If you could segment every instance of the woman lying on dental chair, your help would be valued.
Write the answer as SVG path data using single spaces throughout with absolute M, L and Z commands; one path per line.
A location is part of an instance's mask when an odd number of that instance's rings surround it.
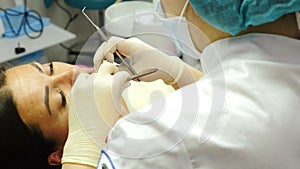
M 95 99 L 101 100 L 102 104 L 98 106 L 106 110 L 109 99 L 106 99 L 106 93 L 97 93 L 97 88 L 93 92 L 94 84 L 101 84 L 108 81 L 101 81 L 112 73 L 116 73 L 118 69 L 115 64 L 105 63 L 97 74 L 89 75 L 94 72 L 93 69 L 86 69 L 60 62 L 55 62 L 42 65 L 36 62 L 32 63 L 15 67 L 5 70 L 1 68 L 0 77 L 0 131 L 1 135 L 0 140 L 0 164 L 3 168 L 20 169 L 34 169 L 61 168 L 61 160 L 63 149 L 68 133 L 68 113 L 70 105 L 70 92 L 79 74 L 79 78 L 83 78 L 87 75 L 95 77 L 94 81 L 89 84 L 88 88 L 80 90 L 81 94 L 79 94 L 77 99 L 87 99 L 82 102 L 88 101 L 89 105 L 82 107 L 86 113 L 96 113 L 92 104 Z M 124 93 L 123 106 L 130 112 L 143 106 L 149 104 L 152 91 L 156 91 L 160 94 L 153 97 L 154 100 L 173 91 L 171 87 L 166 85 L 161 81 L 157 81 L 152 83 L 137 82 L 131 85 Z M 100 114 L 92 114 L 92 116 L 85 116 L 93 120 L 97 120 Z M 116 115 L 107 117 L 108 122 L 114 122 Z M 106 133 L 108 129 L 100 127 L 101 133 Z M 94 124 L 106 126 L 99 121 Z M 69 119 L 69 123 L 74 123 L 73 119 Z
M 125 72 L 116 72 L 117 68 L 111 64 L 102 64 L 107 52 L 102 53 L 95 61 L 98 72 L 90 75 L 83 73 L 79 75 L 71 92 L 73 75 L 78 75 L 72 66 L 64 66 L 57 64 L 40 65 L 36 63 L 2 71 L 0 78 L 1 96 L 0 103 L 1 154 L 0 163 L 3 168 L 39 168 L 40 163 L 55 165 L 62 163 L 64 169 L 111 168 L 121 169 L 142 168 L 186 169 L 203 168 L 217 169 L 222 168 L 240 169 L 267 168 L 278 169 L 299 167 L 299 133 L 300 125 L 298 116 L 300 95 L 299 32 L 294 12 L 300 11 L 300 2 L 295 0 L 272 1 L 248 0 L 239 1 L 233 0 L 210 0 L 204 1 L 188 0 L 191 4 L 185 6 L 186 2 L 181 0 L 161 0 L 160 6 L 167 13 L 179 15 L 182 8 L 187 19 L 204 32 L 200 32 L 189 30 L 196 48 L 202 52 L 206 71 L 205 76 L 200 79 L 202 75 L 178 59 L 167 55 L 134 38 L 128 39 L 112 38 L 98 50 L 106 49 L 110 52 L 118 51 L 132 59 L 136 71 L 146 68 L 158 68 L 162 71 L 144 77 L 143 80 L 150 81 L 159 79 L 179 89 L 138 112 L 126 115 L 127 111 L 122 103 L 121 94 L 129 84 L 128 79 L 132 76 Z M 210 41 L 204 41 L 201 37 L 204 33 Z M 159 112 L 166 109 L 165 114 L 150 114 Z M 84 113 L 96 113 L 89 117 Z M 171 132 L 163 133 L 167 127 Z M 212 114 L 218 111 L 222 114 Z M 188 106 L 182 107 L 183 102 Z M 206 129 L 206 123 L 210 128 Z M 118 119 L 125 114 L 124 118 Z

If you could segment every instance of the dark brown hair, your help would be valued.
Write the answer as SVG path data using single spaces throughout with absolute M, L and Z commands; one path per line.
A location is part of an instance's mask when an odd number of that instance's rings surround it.
M 5 168 L 26 169 L 28 168 L 33 169 L 44 169 L 57 168 L 61 166 L 52 167 L 48 164 L 47 159 L 50 153 L 54 151 L 54 142 L 50 140 L 46 140 L 43 136 L 41 131 L 38 126 L 27 126 L 22 120 L 19 115 L 16 104 L 13 97 L 12 92 L 6 84 L 5 68 L 1 67 L 0 70 L 0 161 L 1 167 Z

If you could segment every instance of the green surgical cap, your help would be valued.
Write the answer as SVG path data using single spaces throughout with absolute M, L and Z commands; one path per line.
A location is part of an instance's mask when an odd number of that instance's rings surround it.
M 300 0 L 189 0 L 192 6 L 199 16 L 207 22 L 216 28 L 232 35 L 236 35 L 243 30 L 247 29 L 250 25 L 255 26 L 274 21 L 285 14 L 293 12 L 300 11 Z

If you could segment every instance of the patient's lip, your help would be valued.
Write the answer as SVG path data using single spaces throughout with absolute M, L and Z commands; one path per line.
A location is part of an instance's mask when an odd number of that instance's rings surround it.
M 94 69 L 91 67 L 84 65 L 74 65 L 80 69 L 80 72 L 84 72 L 89 74 L 94 73 Z

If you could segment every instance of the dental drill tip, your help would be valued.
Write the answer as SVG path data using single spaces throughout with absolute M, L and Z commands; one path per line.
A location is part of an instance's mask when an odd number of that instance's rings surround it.
M 96 30 L 100 29 L 89 17 L 84 11 L 86 7 L 85 6 L 82 10 L 82 13 L 92 25 Z
M 83 13 L 86 8 L 86 6 L 84 6 L 82 10 Z

